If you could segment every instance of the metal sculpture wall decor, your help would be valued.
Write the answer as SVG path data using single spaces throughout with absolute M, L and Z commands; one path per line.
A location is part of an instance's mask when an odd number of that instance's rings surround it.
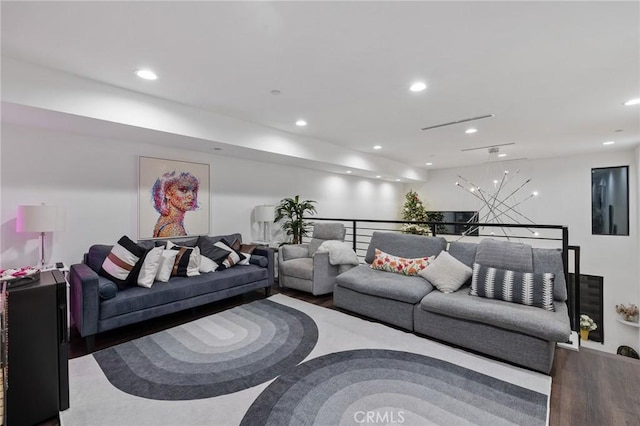
M 492 147 L 488 149 L 489 157 L 486 180 L 489 184 L 485 186 L 477 184 L 473 181 L 457 174 L 461 181 L 456 182 L 456 186 L 462 189 L 479 201 L 480 205 L 477 216 L 467 222 L 471 224 L 473 222 L 495 224 L 504 237 L 516 237 L 517 235 L 507 227 L 499 226 L 505 224 L 536 225 L 535 222 L 521 212 L 520 207 L 524 203 L 538 195 L 538 191 L 527 192 L 531 178 L 519 182 L 519 169 L 512 173 L 501 167 L 501 163 L 498 158 L 500 148 Z M 463 232 L 462 237 L 476 233 L 481 226 L 473 225 Z M 532 236 L 538 236 L 538 232 L 526 227 Z

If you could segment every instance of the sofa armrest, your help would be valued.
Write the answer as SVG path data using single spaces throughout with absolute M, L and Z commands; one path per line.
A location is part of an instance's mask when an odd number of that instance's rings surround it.
M 269 286 L 271 286 L 274 284 L 275 271 L 274 256 L 274 250 L 270 248 L 266 247 L 256 247 L 253 254 L 265 257 L 268 261 L 267 270 L 268 268 Z
M 297 258 L 304 258 L 309 257 L 309 245 L 306 243 L 302 244 L 290 244 L 281 246 L 279 250 L 279 254 L 282 261 L 285 261 Z
M 320 295 L 333 292 L 337 275 L 339 275 L 339 266 L 330 264 L 328 252 L 316 252 L 313 256 L 313 272 L 312 293 L 315 295 Z
M 98 333 L 99 305 L 98 276 L 88 265 L 82 264 L 75 264 L 70 267 L 69 277 L 70 289 L 70 310 L 72 317 L 81 336 L 84 337 Z

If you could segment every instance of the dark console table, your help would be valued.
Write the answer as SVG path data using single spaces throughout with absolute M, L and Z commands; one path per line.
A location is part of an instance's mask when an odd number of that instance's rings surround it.
M 68 371 L 68 347 L 66 281 L 59 270 L 40 272 L 40 280 L 31 284 L 7 289 L 8 377 L 6 396 L 6 426 L 33 425 L 58 416 L 59 411 L 69 408 Z

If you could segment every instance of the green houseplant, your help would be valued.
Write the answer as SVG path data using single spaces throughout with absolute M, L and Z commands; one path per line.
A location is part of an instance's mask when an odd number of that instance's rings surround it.
M 313 200 L 300 200 L 299 194 L 292 198 L 285 198 L 281 200 L 279 205 L 275 209 L 276 214 L 274 223 L 281 223 L 281 228 L 285 231 L 286 235 L 291 237 L 291 244 L 300 244 L 303 237 L 307 236 L 311 223 L 304 220 L 305 215 L 311 215 L 316 213 L 316 209 L 314 205 L 317 202 Z

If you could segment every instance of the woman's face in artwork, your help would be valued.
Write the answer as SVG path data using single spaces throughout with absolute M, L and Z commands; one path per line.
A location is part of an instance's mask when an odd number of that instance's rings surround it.
M 195 208 L 197 200 L 197 193 L 198 187 L 190 179 L 183 177 L 177 181 L 169 185 L 166 192 L 169 203 L 171 205 L 177 209 L 183 211 L 189 211 Z

